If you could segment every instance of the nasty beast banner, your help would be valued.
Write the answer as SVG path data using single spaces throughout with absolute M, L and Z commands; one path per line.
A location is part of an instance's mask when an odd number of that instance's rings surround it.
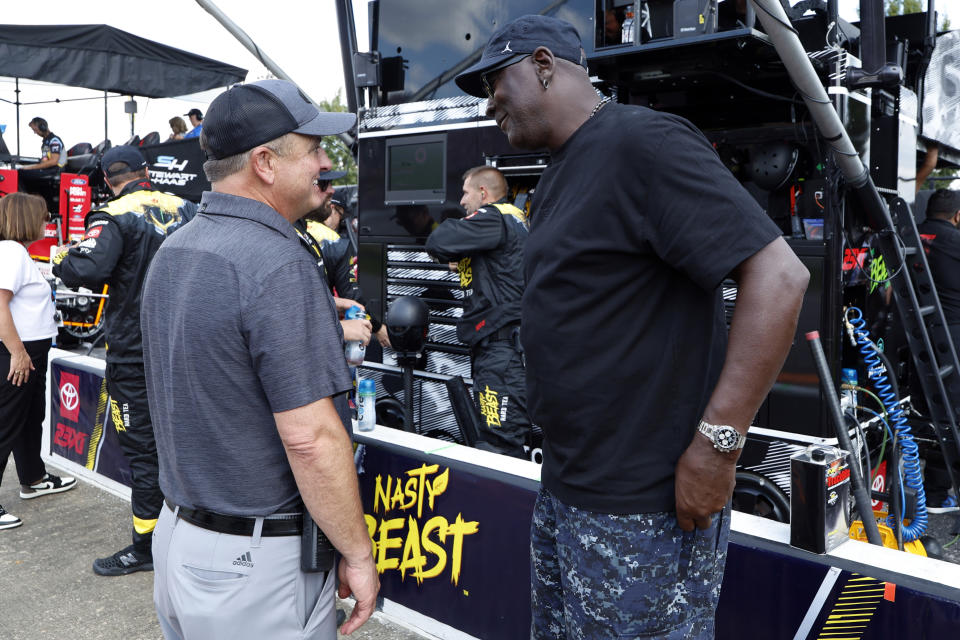
M 521 486 L 466 470 L 467 466 L 430 455 L 424 461 L 371 445 L 361 445 L 360 485 L 365 514 L 384 597 L 479 638 L 515 639 L 530 638 L 529 533 L 531 515 L 536 494 L 532 487 Z
M 111 422 L 109 398 L 106 391 L 105 380 L 101 374 L 54 359 L 51 365 L 51 428 L 50 453 L 58 455 L 127 486 L 131 486 L 131 476 L 128 464 L 120 449 L 116 433 Z

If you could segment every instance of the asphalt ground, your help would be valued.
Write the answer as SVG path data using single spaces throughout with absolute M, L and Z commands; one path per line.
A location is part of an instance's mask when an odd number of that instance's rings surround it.
M 141 572 L 119 577 L 102 577 L 94 574 L 91 567 L 94 558 L 110 555 L 130 543 L 131 516 L 129 502 L 81 480 L 76 488 L 66 492 L 27 500 L 19 499 L 19 485 L 12 456 L 0 484 L 0 504 L 24 521 L 21 527 L 0 531 L 0 640 L 161 640 L 162 636 L 152 601 L 153 572 Z M 417 633 L 378 614 L 348 638 L 359 640 L 422 640 L 433 636 Z M 350 601 L 339 601 L 338 608 L 348 612 L 351 607 Z M 48 464 L 50 473 L 69 475 Z

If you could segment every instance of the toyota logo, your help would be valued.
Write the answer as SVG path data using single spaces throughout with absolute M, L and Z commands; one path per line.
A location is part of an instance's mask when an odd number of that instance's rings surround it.
M 60 398 L 63 408 L 71 412 L 77 408 L 79 399 L 78 391 L 73 384 L 68 382 L 63 385 L 60 390 Z

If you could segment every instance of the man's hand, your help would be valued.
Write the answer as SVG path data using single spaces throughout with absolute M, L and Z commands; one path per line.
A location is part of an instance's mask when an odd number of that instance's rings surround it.
M 365 319 L 354 319 L 352 320 L 341 320 L 342 327 L 345 341 L 360 341 L 365 346 L 369 343 L 372 333 L 372 326 L 369 320 Z
M 376 336 L 379 343 L 382 347 L 388 347 L 392 348 L 389 337 L 386 325 L 381 325 L 380 329 L 376 332 Z
M 675 490 L 677 521 L 683 531 L 691 531 L 695 528 L 708 529 L 711 524 L 711 515 L 720 512 L 731 497 L 735 484 L 736 462 L 740 452 L 723 453 L 715 449 L 712 443 L 702 435 L 696 432 L 691 443 L 678 461 L 675 472 Z
M 375 609 L 376 597 L 380 587 L 378 575 L 372 556 L 368 555 L 356 564 L 350 562 L 345 558 L 340 559 L 338 569 L 338 594 L 341 599 L 353 595 L 356 603 L 350 616 L 341 626 L 339 630 L 343 635 L 349 635 L 367 621 Z
M 336 296 L 334 299 L 337 311 L 341 316 L 350 308 L 354 306 L 358 306 L 365 311 L 365 306 L 356 301 L 351 299 Z

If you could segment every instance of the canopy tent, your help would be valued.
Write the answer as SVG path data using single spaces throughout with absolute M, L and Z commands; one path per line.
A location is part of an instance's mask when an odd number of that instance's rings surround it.
M 30 79 L 127 95 L 154 98 L 174 97 L 230 85 L 245 80 L 246 70 L 137 36 L 106 25 L 0 25 L 0 76 Z M 17 101 L 17 117 L 19 130 L 19 95 Z

